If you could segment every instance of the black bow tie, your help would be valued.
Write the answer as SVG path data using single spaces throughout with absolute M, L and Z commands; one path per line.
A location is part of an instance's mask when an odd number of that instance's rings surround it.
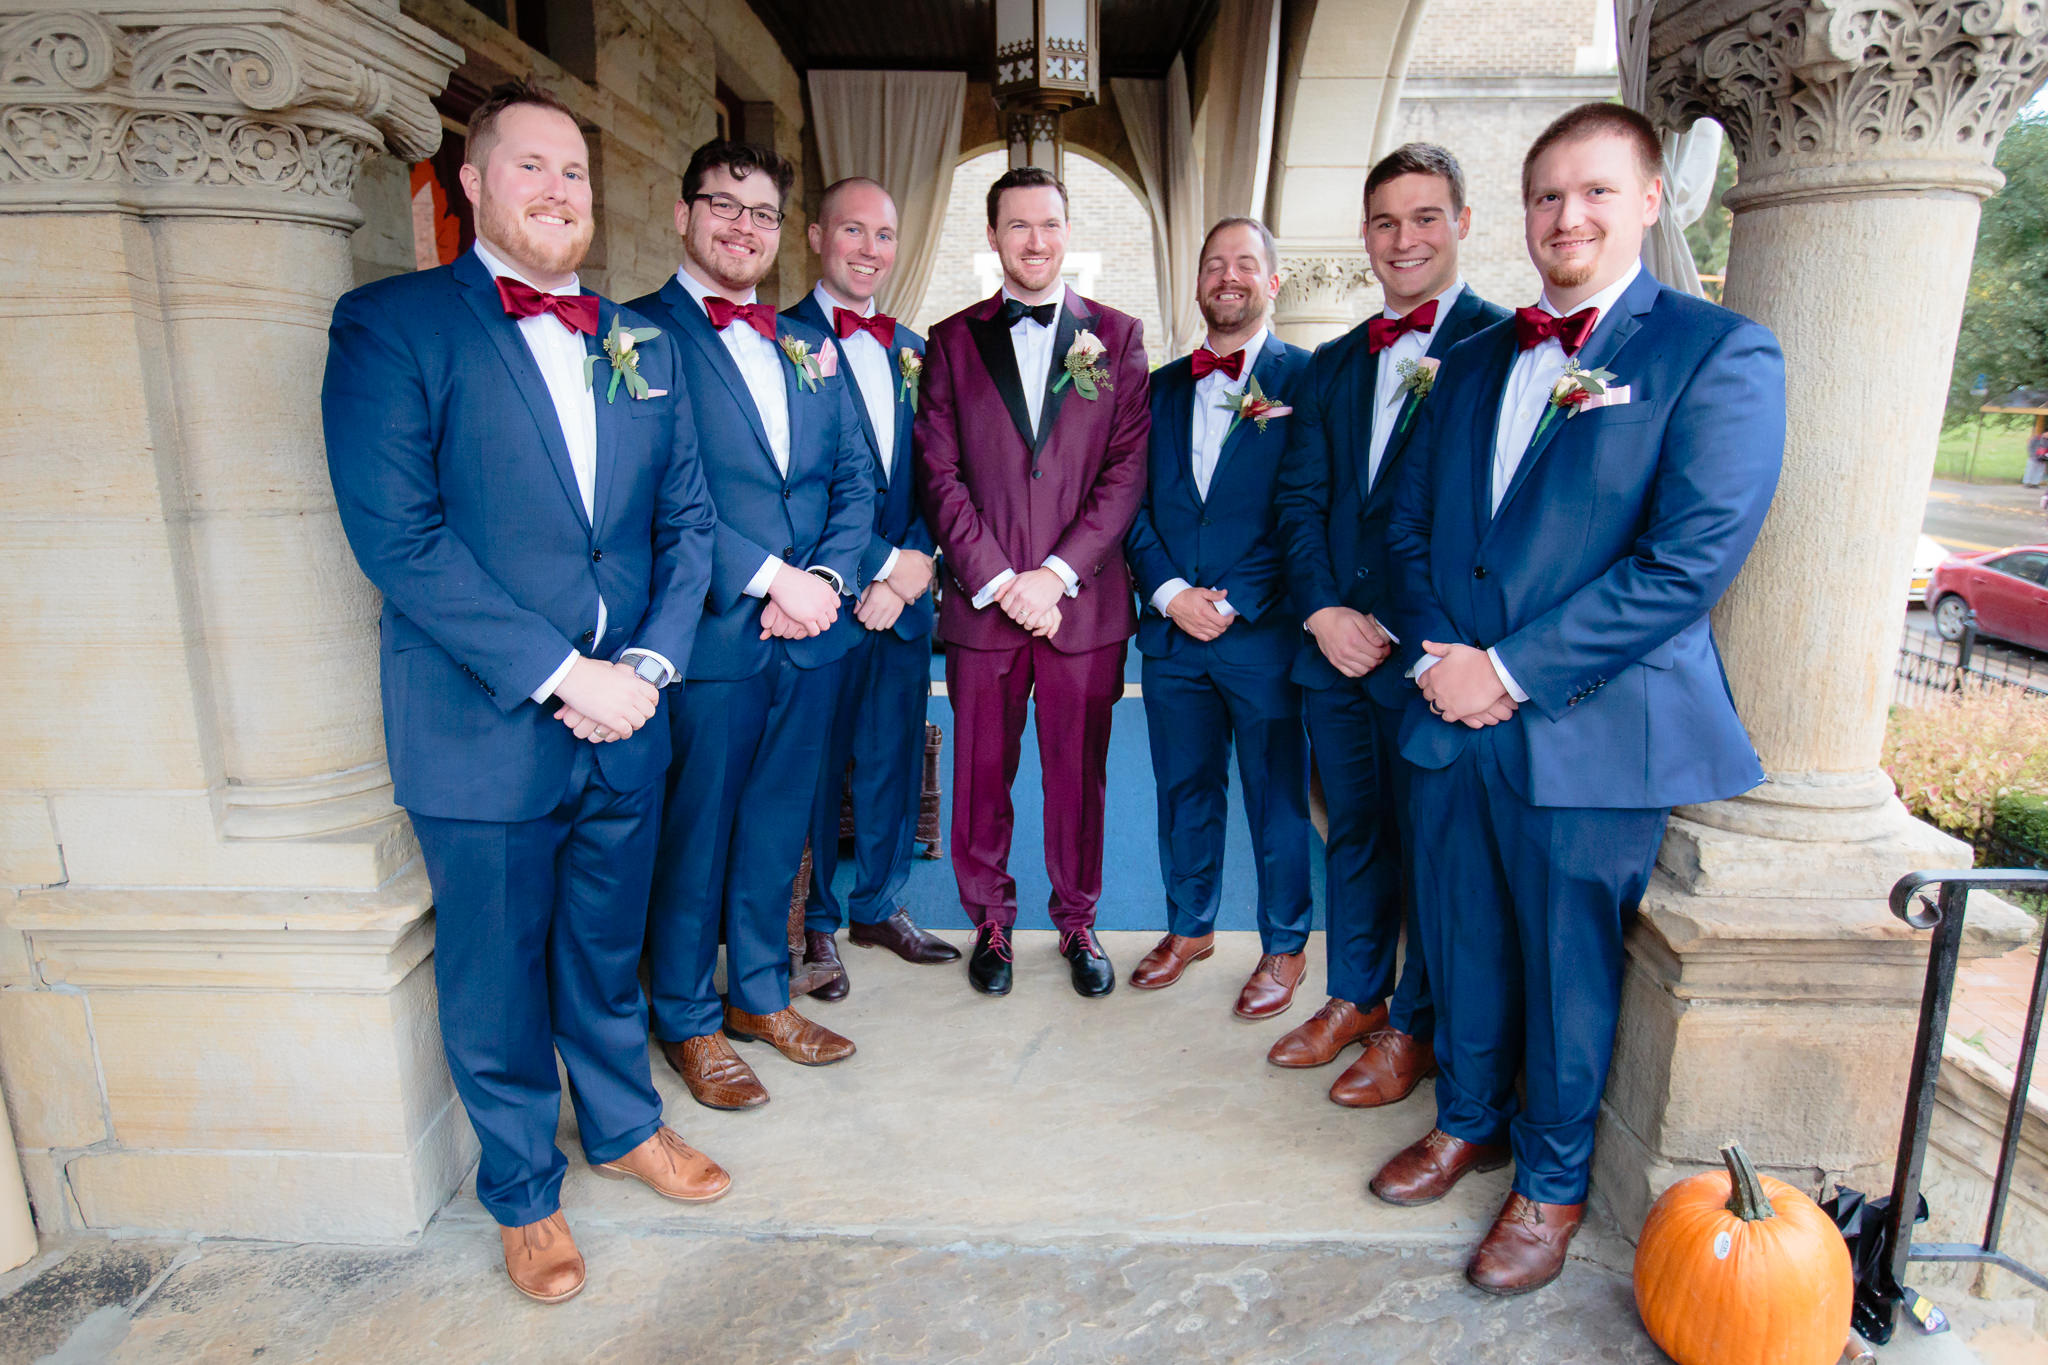
M 1035 305 L 1029 305 L 1005 295 L 998 318 L 1004 329 L 1012 328 L 1020 321 L 1027 317 L 1042 326 L 1051 326 L 1058 310 L 1058 301 L 1051 301 Z

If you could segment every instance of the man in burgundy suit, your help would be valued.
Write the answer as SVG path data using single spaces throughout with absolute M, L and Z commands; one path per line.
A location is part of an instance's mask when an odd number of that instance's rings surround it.
M 918 487 L 948 577 L 936 633 L 945 646 L 948 694 L 955 714 L 952 856 L 963 905 L 978 928 L 969 979 L 983 994 L 1006 995 L 1012 980 L 1010 935 L 1017 913 L 1015 883 L 1007 869 L 1014 820 L 1010 789 L 1016 775 L 1028 700 L 1035 696 L 1044 797 L 1045 858 L 1052 887 L 1050 911 L 1078 993 L 1101 997 L 1114 988 L 1115 973 L 1092 929 L 1102 876 L 1104 791 L 1112 706 L 1121 695 L 1123 662 L 1135 610 L 1121 543 L 1142 501 L 1149 435 L 1148 367 L 1140 322 L 1067 291 L 1060 278 L 1068 234 L 1066 188 L 1045 170 L 1027 167 L 1006 172 L 988 191 L 989 243 L 1003 266 L 1002 291 L 936 325 L 929 338 L 916 430 Z

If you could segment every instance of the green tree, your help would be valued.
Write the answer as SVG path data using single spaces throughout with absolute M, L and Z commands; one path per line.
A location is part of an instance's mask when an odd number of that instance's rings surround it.
M 1730 140 L 1724 137 L 1721 144 L 1720 157 L 1711 201 L 1704 214 L 1684 231 L 1699 274 L 1706 276 L 1725 276 L 1732 214 L 1720 204 L 1722 197 L 1736 183 L 1737 163 Z M 1709 297 L 1718 298 L 1721 291 L 1709 286 Z
M 2006 186 L 1984 206 L 1952 374 L 1947 418 L 1953 424 L 1975 415 L 1980 401 L 1968 393 L 1977 375 L 1986 375 L 1994 399 L 2019 386 L 2048 387 L 2048 114 L 2036 114 L 2013 123 L 2001 144 L 1996 164 L 2006 177 Z

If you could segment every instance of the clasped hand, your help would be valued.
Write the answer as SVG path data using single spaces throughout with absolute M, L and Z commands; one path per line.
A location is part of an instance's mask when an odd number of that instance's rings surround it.
M 1331 664 L 1347 677 L 1363 677 L 1387 658 L 1392 648 L 1392 641 L 1373 616 L 1347 607 L 1332 605 L 1311 613 L 1304 623 Z
M 768 587 L 768 600 L 762 609 L 760 639 L 780 638 L 794 640 L 815 637 L 830 627 L 837 618 L 840 603 L 838 592 L 821 577 L 785 564 L 777 570 Z
M 605 742 L 627 738 L 654 716 L 660 699 L 659 690 L 636 673 L 630 665 L 579 657 L 552 694 L 563 706 L 554 714 L 578 739 Z
M 1166 614 L 1180 630 L 1196 640 L 1206 642 L 1216 639 L 1237 620 L 1235 612 L 1225 613 L 1217 609 L 1227 596 L 1226 590 L 1191 587 L 1179 591 L 1169 602 Z
M 1419 674 L 1416 682 L 1434 713 L 1448 722 L 1461 723 L 1475 729 L 1495 725 L 1512 717 L 1519 706 L 1507 691 L 1486 652 L 1464 644 L 1446 645 L 1424 640 L 1423 650 L 1440 661 Z
M 1048 638 L 1057 632 L 1061 620 L 1059 602 L 1065 597 L 1065 582 L 1053 569 L 1041 567 L 1015 576 L 1003 584 L 996 592 L 993 599 L 1016 624 L 1038 637 Z

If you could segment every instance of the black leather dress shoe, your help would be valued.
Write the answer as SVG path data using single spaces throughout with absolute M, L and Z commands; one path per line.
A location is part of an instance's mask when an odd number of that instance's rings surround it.
M 844 999 L 850 991 L 850 980 L 837 952 L 835 935 L 823 931 L 805 930 L 806 950 L 803 961 L 807 967 L 826 975 L 827 979 L 808 993 L 814 998 L 829 1002 Z
M 1105 996 L 1113 990 L 1116 983 L 1115 971 L 1092 930 L 1072 930 L 1061 933 L 1060 952 L 1069 962 L 1074 989 L 1082 996 L 1091 998 Z
M 990 923 L 981 926 L 968 964 L 969 983 L 980 993 L 999 996 L 1008 994 L 1012 984 L 1012 951 L 1008 931 L 1001 925 Z
M 874 924 L 852 923 L 849 929 L 849 939 L 853 944 L 864 947 L 880 947 L 888 949 L 906 961 L 915 964 L 934 964 L 958 961 L 961 955 L 958 949 L 943 939 L 922 929 L 913 922 L 905 909 L 900 907 L 889 918 Z

